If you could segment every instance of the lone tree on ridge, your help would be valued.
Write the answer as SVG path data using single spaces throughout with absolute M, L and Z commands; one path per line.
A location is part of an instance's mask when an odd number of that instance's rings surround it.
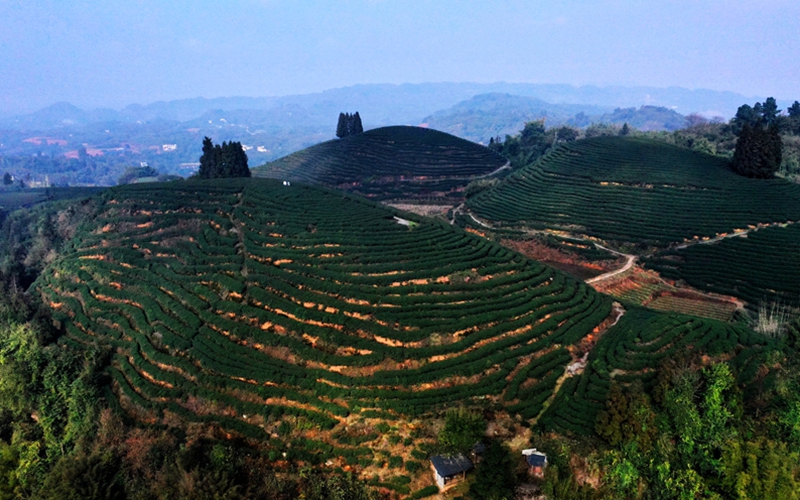
M 337 126 L 336 137 L 343 138 L 352 135 L 358 134 L 363 132 L 363 128 L 360 116 L 358 112 L 352 115 L 348 113 L 340 113 Z
M 740 127 L 735 150 L 731 165 L 734 171 L 746 177 L 765 179 L 773 178 L 780 167 L 782 159 L 782 142 L 777 121 L 779 111 L 775 99 L 770 97 L 762 104 L 757 102 L 753 108 L 745 104 L 738 109 L 735 117 L 732 121 L 735 127 Z
M 240 142 L 233 141 L 229 142 L 223 142 L 222 145 L 214 145 L 209 137 L 205 137 L 203 141 L 203 153 L 199 160 L 200 164 L 197 177 L 206 179 L 213 178 L 244 177 L 250 177 L 251 175 L 248 165 L 248 158 Z

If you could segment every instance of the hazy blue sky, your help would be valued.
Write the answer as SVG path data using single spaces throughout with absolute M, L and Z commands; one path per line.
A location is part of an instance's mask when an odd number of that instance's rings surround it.
M 800 1 L 606 0 L 566 1 L 408 0 L 242 0 L 211 1 L 101 0 L 0 0 L 0 112 L 31 110 L 62 100 L 84 107 L 111 107 L 188 97 L 259 96 L 305 93 L 362 83 L 410 83 L 452 81 L 553 83 L 703 88 L 790 99 L 800 99 Z

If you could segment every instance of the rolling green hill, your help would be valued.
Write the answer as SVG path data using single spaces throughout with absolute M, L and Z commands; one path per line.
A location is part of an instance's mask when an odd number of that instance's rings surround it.
M 375 129 L 341 139 L 324 142 L 252 170 L 253 176 L 292 181 L 299 181 L 336 187 L 379 200 L 405 198 L 459 198 L 463 189 L 472 179 L 492 173 L 504 165 L 506 160 L 484 147 L 442 132 L 417 127 L 393 126 Z
M 757 224 L 800 220 L 800 186 L 781 180 L 750 180 L 737 175 L 727 168 L 726 160 L 646 139 L 619 137 L 601 137 L 563 145 L 537 162 L 510 176 L 496 187 L 470 200 L 467 205 L 478 216 L 503 225 L 517 225 L 540 229 L 558 229 L 624 244 L 661 247 L 719 235 Z
M 96 217 L 37 281 L 38 291 L 67 331 L 65 342 L 77 348 L 95 343 L 115 347 L 110 373 L 114 382 L 109 399 L 144 421 L 157 422 L 171 414 L 183 421 L 214 421 L 227 430 L 257 439 L 276 433 L 283 420 L 327 430 L 341 425 L 350 414 L 390 419 L 431 413 L 446 407 L 491 400 L 528 419 L 535 419 L 546 405 L 581 340 L 603 334 L 591 356 L 601 361 L 590 380 L 567 386 L 581 398 L 556 398 L 542 420 L 547 427 L 592 433 L 594 413 L 602 406 L 612 370 L 624 367 L 627 379 L 653 380 L 649 366 L 683 346 L 718 354 L 760 342 L 743 328 L 681 315 L 647 313 L 654 326 L 645 337 L 631 334 L 639 323 L 634 314 L 602 334 L 615 315 L 610 299 L 577 280 L 447 224 L 391 210 L 362 199 L 327 190 L 269 180 L 236 180 L 122 186 L 105 192 Z M 325 453 L 343 456 L 369 454 L 369 450 L 344 447 Z
M 12 189 L 0 190 L 0 214 L 46 202 L 51 201 L 55 201 L 90 196 L 101 191 L 106 188 L 88 187 L 52 187 L 50 188 L 29 188 L 20 190 Z
M 797 307 L 800 303 L 800 226 L 796 224 L 784 226 L 772 226 L 748 233 L 742 237 L 727 238 L 711 244 L 700 244 L 681 249 L 665 251 L 647 259 L 645 264 L 661 273 L 663 277 L 685 280 L 689 285 L 714 292 L 737 296 L 756 308 L 763 303 L 778 302 L 785 306 Z

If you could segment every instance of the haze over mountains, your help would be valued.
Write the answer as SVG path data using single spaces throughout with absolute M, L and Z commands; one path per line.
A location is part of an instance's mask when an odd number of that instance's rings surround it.
M 146 105 L 134 104 L 119 110 L 103 108 L 84 110 L 65 103 L 57 103 L 36 112 L 24 115 L 0 117 L 0 127 L 5 129 L 26 130 L 39 130 L 68 125 L 85 125 L 98 122 L 166 120 L 184 122 L 203 118 L 211 111 L 259 110 L 270 112 L 261 114 L 262 126 L 272 123 L 297 126 L 327 124 L 343 109 L 357 108 L 364 117 L 365 126 L 372 127 L 393 124 L 419 124 L 428 115 L 480 94 L 501 93 L 536 98 L 551 104 L 578 104 L 600 108 L 633 107 L 648 105 L 667 107 L 683 114 L 698 112 L 711 116 L 731 117 L 741 103 L 759 100 L 734 93 L 680 88 L 571 86 L 559 84 L 498 83 L 489 84 L 467 83 L 432 83 L 395 85 L 385 84 L 358 85 L 330 90 L 318 93 L 277 97 L 240 97 L 198 98 L 156 102 Z

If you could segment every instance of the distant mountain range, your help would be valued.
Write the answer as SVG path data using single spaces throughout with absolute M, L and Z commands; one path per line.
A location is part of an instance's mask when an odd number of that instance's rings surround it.
M 664 130 L 672 131 L 685 127 L 685 116 L 665 107 L 648 105 L 637 107 L 612 109 L 608 107 L 577 104 L 552 104 L 537 98 L 497 93 L 476 95 L 447 109 L 438 111 L 424 119 L 424 125 L 434 129 L 444 131 L 475 142 L 487 143 L 490 137 L 501 137 L 518 133 L 528 121 L 544 120 L 547 127 L 566 125 L 582 128 L 594 123 L 627 124 L 641 130 L 651 131 Z
M 263 126 L 316 126 L 332 124 L 340 111 L 359 111 L 367 128 L 398 124 L 420 124 L 425 117 L 480 94 L 499 93 L 535 98 L 554 105 L 579 105 L 611 109 L 649 105 L 665 107 L 684 115 L 694 112 L 730 118 L 741 104 L 754 102 L 759 99 L 734 93 L 680 88 L 575 86 L 555 84 L 499 83 L 486 84 L 470 83 L 432 83 L 395 85 L 385 84 L 358 85 L 311 94 L 276 97 L 250 97 L 198 98 L 156 102 L 146 105 L 130 105 L 120 110 L 104 109 L 84 110 L 67 103 L 58 103 L 30 114 L 0 118 L 0 128 L 5 129 L 37 131 L 107 122 L 168 121 L 187 122 L 201 119 L 210 112 L 227 112 L 249 110 Z

